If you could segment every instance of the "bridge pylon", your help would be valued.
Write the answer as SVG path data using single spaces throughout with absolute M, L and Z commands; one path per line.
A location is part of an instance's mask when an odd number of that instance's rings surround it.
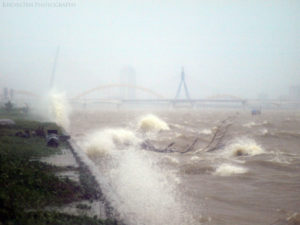
M 175 100 L 177 100 L 178 99 L 181 91 L 182 85 L 183 87 L 185 92 L 185 96 L 187 100 L 190 100 L 190 97 L 188 89 L 185 81 L 185 76 L 184 69 L 182 66 L 181 79 L 176 93 Z

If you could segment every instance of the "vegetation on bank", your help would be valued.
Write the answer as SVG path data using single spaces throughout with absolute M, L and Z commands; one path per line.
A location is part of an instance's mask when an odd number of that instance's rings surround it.
M 95 187 L 90 187 L 93 183 L 86 174 L 80 174 L 80 178 L 86 181 L 78 183 L 66 178 L 60 178 L 55 176 L 55 172 L 63 169 L 36 160 L 43 156 L 47 156 L 59 152 L 60 148 L 51 148 L 46 146 L 45 138 L 40 136 L 35 135 L 35 130 L 41 127 L 45 129 L 56 129 L 61 132 L 60 128 L 53 123 L 43 123 L 26 119 L 26 114 L 16 110 L 10 109 L 10 111 L 4 110 L 0 110 L 0 118 L 7 118 L 12 119 L 17 123 L 14 125 L 0 125 L 0 224 L 31 224 L 41 225 L 46 224 L 67 224 L 82 225 L 86 224 L 90 225 L 97 224 L 117 224 L 113 221 L 97 219 L 84 216 L 77 216 L 69 215 L 52 211 L 43 211 L 44 206 L 57 206 L 81 200 L 87 199 L 92 200 L 100 196 Z M 15 135 L 18 133 L 26 131 L 30 133 L 30 137 Z

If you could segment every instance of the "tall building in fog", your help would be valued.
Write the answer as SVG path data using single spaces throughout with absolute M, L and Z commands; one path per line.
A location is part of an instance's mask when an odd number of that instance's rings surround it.
M 121 99 L 135 99 L 136 97 L 136 89 L 134 88 L 136 85 L 136 73 L 133 67 L 127 66 L 122 69 L 120 73 L 120 84 L 125 86 L 120 87 L 120 91 Z
M 291 86 L 289 89 L 289 97 L 294 100 L 299 100 L 300 102 L 300 85 L 295 85 L 297 86 Z

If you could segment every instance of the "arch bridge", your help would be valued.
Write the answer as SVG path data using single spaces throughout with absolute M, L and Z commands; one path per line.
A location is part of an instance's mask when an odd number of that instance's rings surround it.
M 69 99 L 73 102 L 79 102 L 91 94 L 111 89 L 120 88 L 126 88 L 131 89 L 138 90 L 149 95 L 155 98 L 141 99 L 131 99 L 109 98 L 101 98 L 93 99 L 95 103 L 106 103 L 119 105 L 122 104 L 170 104 L 175 105 L 186 104 L 195 105 L 203 103 L 239 103 L 245 105 L 248 103 L 246 99 L 240 98 L 241 97 L 225 94 L 215 95 L 204 98 L 198 99 L 176 99 L 164 98 L 164 96 L 150 89 L 145 87 L 127 84 L 109 84 L 105 85 L 101 85 L 82 92 Z M 14 95 L 20 95 L 35 98 L 39 96 L 32 92 L 24 90 L 14 90 Z
M 150 89 L 143 87 L 134 85 L 126 84 L 110 84 L 106 85 L 102 85 L 94 88 L 92 88 L 77 95 L 72 98 L 71 100 L 79 100 L 86 96 L 98 91 L 101 91 L 109 89 L 118 88 L 126 88 L 131 89 L 138 90 L 151 95 L 157 98 L 158 99 L 163 99 L 165 98 L 161 95 Z
M 202 103 L 241 103 L 243 106 L 247 101 L 244 99 L 236 96 L 230 95 L 216 95 L 201 99 L 176 99 L 164 98 L 164 96 L 148 88 L 143 87 L 134 85 L 126 84 L 110 84 L 106 85 L 101 85 L 90 89 L 80 93 L 72 98 L 70 99 L 75 102 L 83 100 L 87 101 L 86 97 L 96 92 L 116 88 L 126 88 L 138 90 L 151 95 L 156 98 L 140 99 L 132 99 L 110 98 L 102 98 L 92 99 L 96 103 L 100 103 L 123 104 L 169 104 L 176 105 L 185 104 L 196 105 Z
M 2 98 L 6 98 L 11 99 L 15 98 L 15 96 L 24 96 L 28 97 L 37 98 L 38 96 L 38 95 L 30 91 L 22 90 L 9 89 L 12 90 L 12 94 L 9 94 L 9 95 L 5 97 L 3 93 L 1 96 Z
M 14 90 L 14 93 L 17 95 L 21 95 L 29 97 L 36 97 L 34 98 L 38 97 L 38 95 L 32 92 L 24 90 Z

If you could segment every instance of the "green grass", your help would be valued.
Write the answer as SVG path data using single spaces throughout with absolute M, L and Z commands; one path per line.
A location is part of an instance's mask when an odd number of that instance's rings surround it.
M 0 126 L 0 220 L 0 224 L 71 224 L 86 224 L 90 225 L 97 224 L 117 224 L 110 220 L 104 221 L 99 219 L 93 218 L 75 216 L 54 212 L 40 211 L 46 206 L 60 205 L 89 198 L 95 197 L 97 191 L 75 182 L 68 179 L 58 178 L 55 174 L 60 168 L 37 161 L 36 159 L 43 156 L 48 156 L 52 154 L 60 152 L 60 148 L 53 148 L 47 147 L 45 138 L 41 137 L 34 137 L 26 138 L 15 136 L 15 132 L 27 130 L 32 131 L 42 126 L 46 129 L 58 129 L 61 133 L 61 129 L 54 123 L 44 123 L 28 120 L 18 113 L 11 112 L 13 116 L 9 117 L 7 113 L 3 116 L 0 111 L 1 118 L 15 118 L 16 125 L 12 126 Z M 91 182 L 86 178 L 86 183 Z
M 26 214 L 26 218 L 22 218 L 19 220 L 20 224 L 25 225 L 64 225 L 68 224 L 77 225 L 85 225 L 83 224 L 90 225 L 116 225 L 118 224 L 114 221 L 110 220 L 101 220 L 96 218 L 92 218 L 85 216 L 76 216 L 68 215 L 56 212 L 50 212 L 39 211 L 35 212 L 31 212 Z
M 23 113 L 20 108 L 14 108 L 10 111 L 9 112 L 3 108 L 0 108 L 0 118 L 9 118 L 14 120 L 17 119 L 30 119 L 31 115 L 27 113 Z

